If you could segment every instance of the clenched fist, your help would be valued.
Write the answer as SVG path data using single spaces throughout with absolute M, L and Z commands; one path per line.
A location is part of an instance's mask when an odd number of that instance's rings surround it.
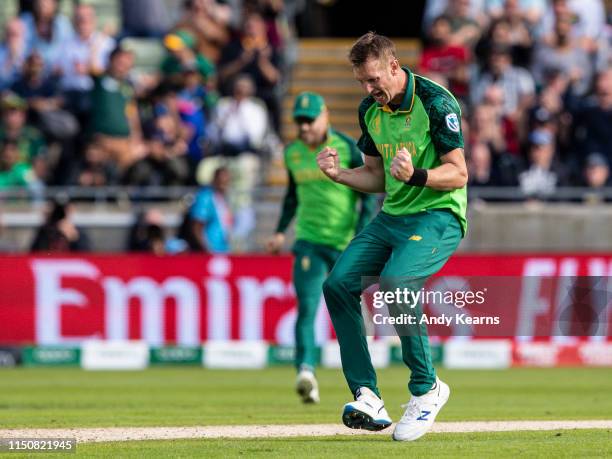
M 398 150 L 393 160 L 390 168 L 390 172 L 393 177 L 398 180 L 404 182 L 408 181 L 412 176 L 414 172 L 414 168 L 410 154 L 406 148 L 401 148 L 403 149 Z
M 331 179 L 335 182 L 340 172 L 339 160 L 337 150 L 330 147 L 325 147 L 317 156 L 317 163 L 322 172 Z

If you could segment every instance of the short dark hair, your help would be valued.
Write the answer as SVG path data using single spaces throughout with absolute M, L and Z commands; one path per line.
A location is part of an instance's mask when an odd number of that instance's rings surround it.
M 445 22 L 450 25 L 452 22 L 452 20 L 450 16 L 445 14 L 443 14 L 438 16 L 431 22 L 432 26 L 439 22 Z
M 359 67 L 372 58 L 379 59 L 382 57 L 390 57 L 397 58 L 395 45 L 390 39 L 385 36 L 377 34 L 374 32 L 370 31 L 359 38 L 353 45 L 349 53 L 349 59 L 354 67 Z
M 119 42 L 116 46 L 111 52 L 109 56 L 109 61 L 111 61 L 121 54 L 129 54 L 134 55 L 134 53 L 132 50 L 125 46 L 125 43 L 121 42 Z

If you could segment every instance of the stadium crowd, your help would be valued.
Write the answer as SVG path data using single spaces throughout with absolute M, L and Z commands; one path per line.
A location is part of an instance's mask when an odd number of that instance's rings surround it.
M 0 189 L 26 187 L 35 195 L 51 185 L 76 185 L 86 187 L 125 185 L 134 187 L 212 185 L 196 197 L 186 222 L 199 226 L 195 236 L 205 230 L 221 233 L 218 251 L 227 251 L 230 234 L 244 240 L 254 225 L 251 191 L 266 173 L 267 159 L 281 150 L 281 99 L 292 60 L 289 46 L 295 36 L 288 1 L 278 0 L 184 0 L 180 15 L 172 21 L 165 0 L 120 0 L 122 29 L 110 31 L 98 26 L 95 7 L 75 1 L 72 19 L 61 14 L 57 0 L 21 0 L 19 15 L 6 22 L 0 53 Z M 423 50 L 416 71 L 449 88 L 461 102 L 471 187 L 520 187 L 524 195 L 537 199 L 552 199 L 558 187 L 568 185 L 591 188 L 588 200 L 606 200 L 598 191 L 611 184 L 612 148 L 612 73 L 610 56 L 611 26 L 602 0 L 427 0 L 423 24 Z M 131 45 L 131 36 L 156 40 L 165 51 L 157 70 L 136 76 L 132 71 L 139 51 Z M 204 243 L 196 237 L 187 246 L 202 249 Z M 227 181 L 231 181 L 233 193 L 227 193 Z
M 448 87 L 461 100 L 463 108 L 463 126 L 471 187 L 519 187 L 525 196 L 540 199 L 552 199 L 559 186 L 589 187 L 588 199 L 598 200 L 598 190 L 610 184 L 610 168 L 612 164 L 612 74 L 610 48 L 612 33 L 602 0 L 429 0 L 426 7 L 424 26 L 426 40 L 418 70 Z
M 214 169 L 204 161 L 216 155 L 235 159 L 249 153 L 251 161 L 236 161 L 237 166 L 256 171 L 262 158 L 274 148 L 279 148 L 280 100 L 284 67 L 283 54 L 288 31 L 281 12 L 283 1 L 259 0 L 243 1 L 238 9 L 212 0 L 185 0 L 179 21 L 169 25 L 167 6 L 163 0 L 121 0 L 122 28 L 112 36 L 97 26 L 96 10 L 92 5 L 75 3 L 73 19 L 61 14 L 57 0 L 34 0 L 21 3 L 21 14 L 7 22 L 0 50 L 0 82 L 2 118 L 0 126 L 0 188 L 23 186 L 38 188 L 50 185 L 106 186 L 111 185 L 153 186 L 193 185 L 210 181 Z M 157 70 L 135 78 L 132 71 L 138 51 L 130 37 L 158 40 L 165 53 Z

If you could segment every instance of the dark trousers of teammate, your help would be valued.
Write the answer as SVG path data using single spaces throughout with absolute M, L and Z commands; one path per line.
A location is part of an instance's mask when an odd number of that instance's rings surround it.
M 313 371 L 319 357 L 315 341 L 315 321 L 321 297 L 321 292 L 323 283 L 333 267 L 341 252 L 331 247 L 301 240 L 297 240 L 293 248 L 294 257 L 293 274 L 293 279 L 298 305 L 298 313 L 295 327 L 296 357 L 295 363 L 297 369 L 308 369 Z
M 368 349 L 360 302 L 360 296 L 364 287 L 364 277 L 380 277 L 381 282 L 394 283 L 399 279 L 416 290 L 420 288 L 428 277 L 439 271 L 456 249 L 462 237 L 462 232 L 457 218 L 447 210 L 432 210 L 411 215 L 393 216 L 381 212 L 370 224 L 355 237 L 337 261 L 323 287 L 326 302 L 339 342 L 344 375 L 353 394 L 361 387 L 368 387 L 379 395 L 377 380 Z M 419 333 L 410 333 L 400 336 L 403 360 L 411 371 L 408 389 L 415 396 L 423 395 L 433 387 L 436 376 L 432 362 L 430 348 L 425 325 L 418 328 Z

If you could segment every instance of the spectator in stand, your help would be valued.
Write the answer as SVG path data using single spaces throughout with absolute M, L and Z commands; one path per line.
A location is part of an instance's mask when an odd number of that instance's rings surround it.
M 524 113 L 533 103 L 535 89 L 533 79 L 527 70 L 512 65 L 511 48 L 505 46 L 495 46 L 490 53 L 488 70 L 481 75 L 472 89 L 472 104 L 477 105 L 482 103 L 485 94 L 491 85 L 498 85 L 503 92 L 504 101 L 503 114 L 508 117 L 518 125 L 522 124 Z
M 71 140 L 78 132 L 79 126 L 75 117 L 63 109 L 64 101 L 57 84 L 57 78 L 45 75 L 43 58 L 35 51 L 27 58 L 24 66 L 22 79 L 13 84 L 11 90 L 27 102 L 32 120 L 45 134 L 54 139 L 61 140 Z
M 107 158 L 117 163 L 120 171 L 124 171 L 143 154 L 143 150 L 140 120 L 136 103 L 134 88 L 129 79 L 129 75 L 134 63 L 134 56 L 131 51 L 119 46 L 110 55 L 108 68 L 106 73 L 94 76 L 94 85 L 91 96 L 93 106 L 91 131 L 98 146 L 104 151 Z
M 38 52 L 43 59 L 47 71 L 55 72 L 58 71 L 64 56 L 64 44 L 72 37 L 74 32 L 69 19 L 58 11 L 58 0 L 34 0 L 32 12 L 26 12 L 21 15 L 21 19 L 25 25 L 28 54 L 34 51 Z
M 160 38 L 164 36 L 170 28 L 170 15 L 164 0 L 121 0 L 121 16 L 123 28 L 119 38 L 131 37 L 154 38 Z
M 13 18 L 8 21 L 5 26 L 4 42 L 0 46 L 0 91 L 3 91 L 11 87 L 20 76 L 27 54 L 27 46 L 25 34 L 25 27 L 22 21 L 17 18 Z
M 8 141 L 16 143 L 19 151 L 19 161 L 31 164 L 39 159 L 44 158 L 46 151 L 46 143 L 44 138 L 38 129 L 26 123 L 27 119 L 27 102 L 23 99 L 13 93 L 6 93 L 3 97 L 1 102 L 2 110 L 2 121 L 0 125 L 0 142 L 4 143 Z
M 419 67 L 421 73 L 429 74 L 434 73 L 441 74 L 448 79 L 450 89 L 456 97 L 465 98 L 468 92 L 468 83 L 469 79 L 468 68 L 470 57 L 469 49 L 462 45 L 455 45 L 451 44 L 451 20 L 446 16 L 440 16 L 433 21 L 430 33 L 430 44 L 422 51 Z
M 60 150 L 59 157 L 52 172 L 49 176 L 49 184 L 63 185 L 68 181 L 74 164 L 74 140 L 79 131 L 79 125 L 77 119 L 63 107 L 64 101 L 57 84 L 57 79 L 50 76 L 45 76 L 43 58 L 35 52 L 27 58 L 24 68 L 23 77 L 12 86 L 12 90 L 19 96 L 26 100 L 29 110 L 29 117 L 33 124 L 43 132 L 49 141 L 57 146 Z
M 115 164 L 107 159 L 105 152 L 95 143 L 90 143 L 85 147 L 83 157 L 80 161 L 79 165 L 74 171 L 69 183 L 84 187 L 101 187 L 114 185 L 118 185 L 118 172 Z
M 577 98 L 570 104 L 574 118 L 574 136 L 572 149 L 577 159 L 577 164 L 583 164 L 584 152 L 601 152 L 605 157 L 608 163 L 612 165 L 612 137 L 611 133 L 612 119 L 612 67 L 598 74 L 596 80 L 594 97 L 584 100 Z
M 163 255 L 166 253 L 164 232 L 163 227 L 164 220 L 162 212 L 158 209 L 152 208 L 144 212 L 139 213 L 134 224 L 130 230 L 126 249 L 130 252 L 149 252 L 158 255 Z
M 30 164 L 19 160 L 19 152 L 18 145 L 12 141 L 6 141 L 0 145 L 0 190 L 7 188 L 13 188 L 28 187 L 34 183 L 36 179 Z
M 567 92 L 569 84 L 569 80 L 568 76 L 556 70 L 551 69 L 545 73 L 545 82 L 543 88 L 539 93 L 535 104 L 530 111 L 529 130 L 541 129 L 545 129 L 552 133 L 556 138 L 559 152 L 564 162 L 567 166 L 571 166 L 570 170 L 580 171 L 582 164 L 571 164 L 571 158 L 568 158 L 572 127 L 571 129 L 572 121 L 571 117 L 564 106 L 564 98 Z
M 524 194 L 531 198 L 540 198 L 544 199 L 552 197 L 557 187 L 567 184 L 566 177 L 566 170 L 558 161 L 555 142 L 553 135 L 549 132 L 545 130 L 536 130 L 531 133 L 529 139 L 529 167 L 519 175 L 519 180 L 520 186 Z
M 192 34 L 186 30 L 177 30 L 176 32 L 166 35 L 163 42 L 169 54 L 163 60 L 161 66 L 162 73 L 164 77 L 173 79 L 174 81 L 179 80 L 183 77 L 185 71 L 190 70 L 196 71 L 205 82 L 215 73 L 215 66 L 211 61 L 199 52 L 195 50 L 195 40 Z
M 214 78 L 209 79 L 210 83 L 204 83 L 202 75 L 196 68 L 187 67 L 178 69 L 179 73 L 174 74 L 169 78 L 164 78 L 146 97 L 147 101 L 154 107 L 163 105 L 172 117 L 177 131 L 182 139 L 188 144 L 188 157 L 191 167 L 194 171 L 197 164 L 201 159 L 207 148 L 207 134 L 208 112 L 216 100 L 217 93 L 214 89 Z
M 251 77 L 247 75 L 239 75 L 235 80 L 231 97 L 221 98 L 214 110 L 210 133 L 212 140 L 216 145 L 215 149 L 220 155 L 228 157 L 236 157 L 242 154 L 251 154 L 260 155 L 266 133 L 270 130 L 269 117 L 265 104 L 255 97 L 255 86 Z
M 493 187 L 518 186 L 518 168 L 515 159 L 511 156 L 505 153 L 493 153 L 490 147 L 485 143 L 479 142 L 472 145 L 469 150 L 467 166 L 468 164 L 469 187 Z
M 454 0 L 426 0 L 425 5 L 423 24 L 425 32 L 429 29 L 434 19 L 443 14 L 448 14 Z M 485 2 L 488 0 L 469 0 L 467 3 L 469 4 L 467 14 L 470 18 L 481 26 L 485 25 L 488 21 L 488 17 L 485 13 Z
M 70 202 L 66 203 L 56 201 L 52 203 L 44 224 L 38 231 L 31 246 L 31 252 L 85 252 L 90 250 L 90 245 L 88 236 L 83 230 L 76 227 L 73 221 L 74 213 L 74 207 Z
M 124 177 L 124 184 L 135 186 L 177 186 L 186 185 L 189 177 L 189 164 L 186 157 L 187 149 L 187 144 L 177 136 L 169 136 L 162 125 L 171 123 L 168 113 L 158 113 L 151 132 L 146 135 L 145 142 L 147 149 L 146 156 L 132 165 L 127 171 Z
M 484 186 L 496 186 L 491 176 L 492 160 L 491 151 L 486 143 L 479 142 L 472 145 L 469 152 L 467 164 L 468 168 L 469 186 L 479 187 Z
M 67 101 L 67 105 L 73 113 L 85 116 L 91 111 L 91 103 L 89 96 L 94 84 L 91 74 L 101 74 L 107 66 L 109 55 L 115 47 L 115 40 L 96 29 L 97 20 L 95 9 L 90 5 L 80 5 L 75 8 L 74 19 L 75 35 L 65 43 L 63 49 L 61 86 Z
M 255 11 L 261 14 L 266 24 L 267 33 L 270 44 L 277 50 L 281 51 L 286 45 L 286 33 L 288 26 L 284 12 L 285 7 L 284 0 L 244 0 L 243 7 L 244 12 L 248 12 Z
M 605 157 L 599 153 L 591 153 L 586 160 L 583 172 L 583 181 L 580 185 L 588 187 L 589 191 L 583 196 L 583 200 L 591 204 L 599 203 L 605 201 L 612 201 L 610 197 L 606 198 L 602 193 L 603 188 L 611 185 L 610 180 L 610 166 Z
M 550 44 L 554 44 L 554 33 L 556 18 L 561 17 L 569 18 L 569 20 L 572 25 L 572 36 L 576 39 L 589 55 L 596 53 L 600 44 L 600 39 L 602 38 L 606 21 L 604 4 L 602 0 L 552 0 L 552 7 L 547 10 L 543 19 L 540 31 L 541 38 Z
M 501 85 L 493 84 L 486 89 L 482 103 L 491 108 L 493 118 L 500 125 L 505 143 L 505 151 L 514 155 L 519 155 L 522 140 L 525 136 L 519 128 L 515 120 L 504 114 L 505 100 L 505 95 Z
M 465 46 L 469 49 L 472 50 L 480 37 L 482 32 L 481 24 L 474 17 L 470 9 L 471 5 L 470 0 L 453 0 L 448 3 L 445 15 L 451 20 L 451 37 L 450 44 L 461 46 Z
M 530 23 L 520 6 L 520 0 L 505 0 L 501 18 L 507 20 L 511 29 L 511 43 L 516 46 L 529 49 L 533 46 L 533 39 L 530 27 Z
M 175 27 L 175 31 L 182 30 L 188 31 L 196 40 L 196 50 L 213 63 L 216 63 L 220 58 L 223 47 L 229 42 L 230 37 L 229 28 L 229 24 L 231 17 L 231 9 L 226 5 L 216 2 L 216 0 L 184 0 L 184 7 L 185 11 L 183 17 Z
M 512 3 L 511 8 L 517 11 L 517 12 L 522 18 L 526 20 L 530 28 L 533 28 L 539 24 L 543 17 L 546 11 L 547 4 L 546 0 L 486 0 L 486 4 L 487 14 L 494 20 L 503 16 L 506 14 L 510 3 Z
M 502 27 L 502 31 L 498 30 L 496 31 L 498 35 L 505 29 L 507 34 L 507 42 L 502 44 L 510 45 L 512 49 L 513 61 L 514 65 L 528 68 L 531 61 L 532 50 L 534 43 L 533 36 L 528 19 L 524 16 L 519 4 L 519 0 L 505 0 L 503 12 L 499 19 L 492 24 L 491 29 L 496 24 Z
M 571 23 L 569 17 L 560 16 L 556 18 L 553 40 L 551 44 L 540 43 L 536 49 L 531 69 L 536 83 L 540 86 L 545 86 L 544 76 L 548 72 L 555 71 L 568 77 L 573 91 L 576 95 L 583 96 L 590 90 L 593 73 L 592 65 L 587 54 L 571 36 Z
M 29 182 L 33 190 L 42 190 L 44 184 L 48 177 L 49 173 L 47 159 L 46 143 L 41 133 L 35 128 L 26 124 L 27 115 L 26 117 L 27 103 L 16 95 L 12 93 L 7 93 L 2 99 L 2 122 L 0 125 L 0 143 L 4 144 L 8 143 L 16 145 L 18 153 L 17 164 L 23 164 L 28 165 L 31 169 L 31 176 L 28 175 Z M 16 169 L 24 170 L 21 166 Z
M 504 152 L 494 152 L 487 143 L 477 142 L 470 147 L 468 157 L 469 185 L 481 187 L 490 186 L 498 187 L 518 185 L 518 174 L 520 169 L 520 165 L 516 158 Z
M 252 12 L 245 16 L 242 36 L 238 39 L 232 41 L 224 50 L 219 63 L 219 82 L 232 82 L 237 75 L 244 73 L 250 75 L 256 86 L 256 96 L 265 102 L 272 119 L 273 126 L 276 132 L 280 132 L 280 101 L 275 87 L 281 80 L 281 74 L 279 70 L 281 66 L 280 54 L 271 46 L 268 40 L 265 22 L 260 14 Z M 222 94 L 227 95 L 231 94 L 231 88 L 229 84 L 225 84 L 220 87 Z
M 218 94 L 216 90 L 216 83 L 214 78 L 204 81 L 200 73 L 191 69 L 187 69 L 183 71 L 182 84 L 179 89 L 178 96 L 178 103 L 181 119 L 190 132 L 190 136 L 187 140 L 189 145 L 189 157 L 194 169 L 197 164 L 207 152 L 208 148 L 208 124 L 213 108 L 217 102 Z
M 493 106 L 486 103 L 484 103 L 475 107 L 472 113 L 471 124 L 471 131 L 472 136 L 470 141 L 477 144 L 484 143 L 496 153 L 507 152 L 507 146 L 502 127 L 502 121 Z
M 253 191 L 258 182 L 263 158 L 266 152 L 264 142 L 266 135 L 271 135 L 272 128 L 269 122 L 269 115 L 263 102 L 254 96 L 255 90 L 253 80 L 247 75 L 240 75 L 234 83 L 233 96 L 220 99 L 214 111 L 209 133 L 213 148 L 217 155 L 203 160 L 198 170 L 198 177 L 204 183 L 211 171 L 220 165 L 225 163 L 231 172 L 232 180 L 232 192 L 230 196 L 236 219 L 235 232 L 236 239 L 245 239 L 254 227 L 255 216 L 252 201 Z
M 227 193 L 230 185 L 231 177 L 228 168 L 221 167 L 215 171 L 212 186 L 204 188 L 196 194 L 195 200 L 190 210 L 191 224 L 191 233 L 197 244 L 199 250 L 211 253 L 229 253 L 233 226 L 233 218 L 227 198 Z

